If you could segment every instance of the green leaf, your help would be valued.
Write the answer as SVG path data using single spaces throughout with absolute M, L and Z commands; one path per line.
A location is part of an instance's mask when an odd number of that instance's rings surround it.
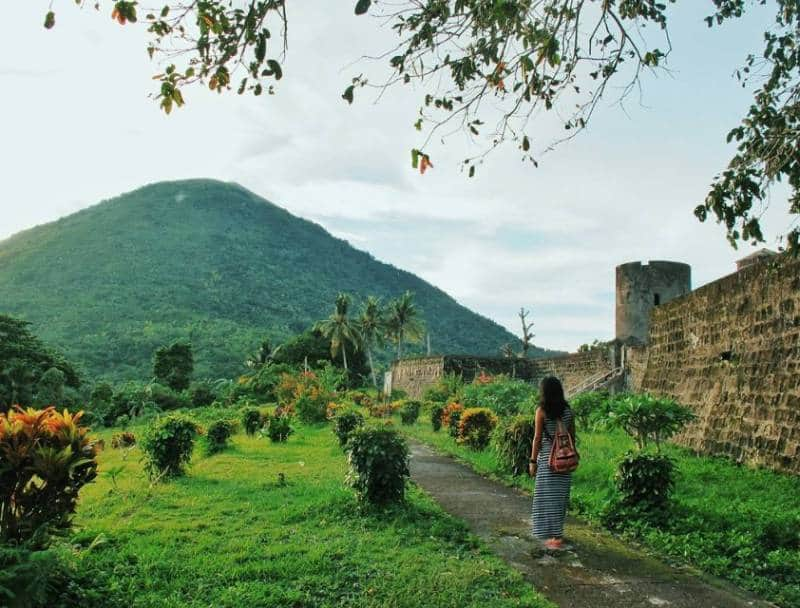
M 345 90 L 342 96 L 342 98 L 348 102 L 350 104 L 354 103 L 353 102 L 354 85 L 349 85 Z
M 474 177 L 475 173 L 475 167 L 476 166 L 472 165 L 469 170 L 469 176 L 470 178 Z
M 529 151 L 530 147 L 530 144 L 528 136 L 524 136 L 522 142 L 522 147 L 523 151 Z
M 412 164 L 412 168 L 417 169 L 419 163 L 420 151 L 416 149 L 412 149 L 411 154 Z
M 355 7 L 355 15 L 361 15 L 366 14 L 371 5 L 371 0 L 358 0 Z
M 53 11 L 49 11 L 46 16 L 44 24 L 45 29 L 51 29 L 54 27 L 55 23 L 55 16 Z
M 267 60 L 267 64 L 268 68 L 272 71 L 276 80 L 280 80 L 282 77 L 282 69 L 280 65 L 277 61 L 271 59 Z

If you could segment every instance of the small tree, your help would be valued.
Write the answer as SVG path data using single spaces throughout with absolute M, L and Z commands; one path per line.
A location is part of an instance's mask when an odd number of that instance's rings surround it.
M 168 386 L 177 392 L 189 388 L 194 367 L 192 348 L 189 343 L 176 342 L 169 346 L 159 348 L 156 352 L 154 360 L 153 374 L 159 382 Z
M 621 504 L 611 509 L 606 521 L 612 524 L 616 520 L 638 513 L 650 518 L 662 512 L 668 501 L 674 485 L 674 462 L 660 451 L 662 442 L 673 436 L 695 417 L 691 410 L 670 399 L 643 394 L 625 397 L 614 402 L 611 413 L 611 423 L 625 430 L 636 441 L 637 451 L 627 453 L 621 462 L 615 477 L 616 485 L 622 497 Z M 649 445 L 655 445 L 656 453 L 647 452 Z
M 347 478 L 350 485 L 354 487 L 361 501 L 376 505 L 381 505 L 404 500 L 405 480 L 411 475 L 408 464 L 409 454 L 406 442 L 398 432 L 389 426 L 363 427 L 354 430 L 350 435 L 347 445 L 348 461 L 351 468 Z
M 424 325 L 419 317 L 419 312 L 414 302 L 414 293 L 407 291 L 388 305 L 387 315 L 387 327 L 389 336 L 397 345 L 397 359 L 401 358 L 405 341 L 419 342 L 424 334 Z
M 55 367 L 51 367 L 43 373 L 38 382 L 36 388 L 36 395 L 35 402 L 39 407 L 55 405 L 61 403 L 63 400 L 66 376 L 64 372 Z
M 352 346 L 353 351 L 359 350 L 361 338 L 357 324 L 352 321 L 349 316 L 350 296 L 340 292 L 336 299 L 334 312 L 329 318 L 319 322 L 316 327 L 323 335 L 330 340 L 331 356 L 335 357 L 341 353 L 344 370 L 348 372 L 347 346 Z
M 199 433 L 199 428 L 194 421 L 179 415 L 171 415 L 157 420 L 148 428 L 140 445 L 145 457 L 145 467 L 151 479 L 165 477 L 178 477 L 183 475 L 192 455 L 195 439 Z

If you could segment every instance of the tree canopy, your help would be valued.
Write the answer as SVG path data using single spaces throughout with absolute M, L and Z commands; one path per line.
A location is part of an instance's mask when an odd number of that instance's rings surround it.
M 623 98 L 640 87 L 642 73 L 662 69 L 672 47 L 669 35 L 670 12 L 678 0 L 404 0 L 389 3 L 358 0 L 354 2 L 355 15 L 371 14 L 391 24 L 397 39 L 380 58 L 388 61 L 389 77 L 375 84 L 358 75 L 346 85 L 342 98 L 352 104 L 357 88 L 370 87 L 382 90 L 396 85 L 415 84 L 422 93 L 417 129 L 424 133 L 420 146 L 412 151 L 412 164 L 422 172 L 432 165 L 428 147 L 433 138 L 464 130 L 484 143 L 481 154 L 463 159 L 467 175 L 472 176 L 486 154 L 508 141 L 518 146 L 522 157 L 535 165 L 534 141 L 540 147 L 534 118 L 540 110 L 558 110 L 568 140 L 588 126 L 600 100 L 614 94 Z M 706 22 L 710 28 L 747 17 L 755 5 L 771 5 L 776 17 L 764 36 L 764 48 L 747 56 L 737 77 L 754 86 L 753 105 L 727 138 L 738 145 L 730 164 L 715 177 L 709 193 L 694 211 L 701 222 L 711 217 L 724 225 L 730 242 L 762 241 L 761 214 L 771 186 L 782 181 L 790 186 L 789 212 L 800 211 L 800 0 L 712 0 Z M 285 0 L 168 0 L 162 9 L 142 16 L 150 35 L 147 52 L 165 67 L 154 76 L 159 88 L 155 96 L 165 113 L 184 104 L 184 89 L 198 84 L 220 93 L 233 90 L 240 94 L 275 93 L 274 84 L 282 78 L 288 27 Z M 111 9 L 111 16 L 120 26 L 140 21 L 138 1 L 95 1 L 98 10 Z M 785 239 L 791 250 L 798 250 L 800 228 L 791 226 Z M 44 25 L 49 29 L 55 25 L 55 13 L 47 12 Z M 561 140 L 545 143 L 545 150 Z

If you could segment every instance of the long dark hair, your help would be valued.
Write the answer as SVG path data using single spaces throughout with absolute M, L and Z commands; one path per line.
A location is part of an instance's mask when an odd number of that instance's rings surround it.
M 559 379 L 552 376 L 543 378 L 540 387 L 540 406 L 544 409 L 547 419 L 553 419 L 561 417 L 568 405 L 565 399 L 563 387 Z

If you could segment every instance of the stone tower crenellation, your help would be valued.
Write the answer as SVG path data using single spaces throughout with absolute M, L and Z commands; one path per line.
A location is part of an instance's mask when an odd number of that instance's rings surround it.
M 651 261 L 647 264 L 633 261 L 616 267 L 616 339 L 626 342 L 634 341 L 644 343 L 648 341 L 650 319 L 653 308 L 681 296 L 691 292 L 691 267 L 687 264 L 668 261 Z

